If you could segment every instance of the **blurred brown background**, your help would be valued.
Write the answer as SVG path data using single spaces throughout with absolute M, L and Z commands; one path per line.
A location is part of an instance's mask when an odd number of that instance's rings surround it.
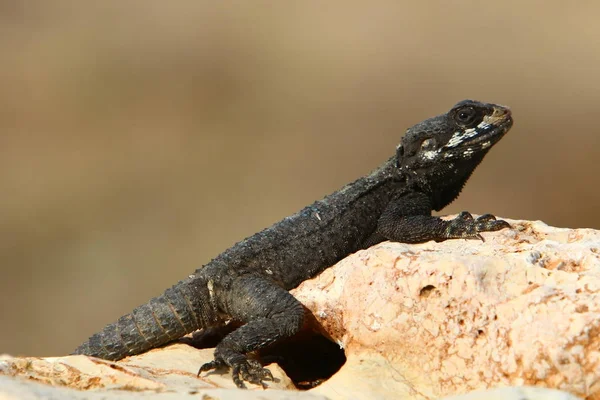
M 511 105 L 516 122 L 512 132 L 489 154 L 458 201 L 443 213 L 467 210 L 514 218 L 539 219 L 556 226 L 600 228 L 598 179 L 600 79 L 600 3 L 545 1 L 371 2 L 357 5 L 347 1 L 264 2 L 64 1 L 0 1 L 0 261 L 0 353 L 47 355 L 66 354 L 91 334 L 174 283 L 235 242 L 368 172 L 389 156 L 406 128 L 420 120 L 444 112 L 460 99 L 471 98 Z

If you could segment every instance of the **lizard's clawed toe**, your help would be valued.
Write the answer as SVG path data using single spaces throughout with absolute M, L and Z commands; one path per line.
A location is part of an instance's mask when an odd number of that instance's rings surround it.
M 481 216 L 475 220 L 476 228 L 478 232 L 486 232 L 497 231 L 506 228 L 511 228 L 510 224 L 503 220 L 497 220 L 496 217 L 490 214 L 486 214 Z
M 264 388 L 268 387 L 264 381 L 266 380 L 273 381 L 273 374 L 267 369 L 262 367 L 262 366 L 258 361 L 252 360 L 246 360 L 237 364 L 232 367 L 232 377 L 234 382 L 238 388 L 247 388 L 242 381 L 247 381 L 254 384 L 260 385 Z
M 494 215 L 490 214 L 483 214 L 476 219 L 476 222 L 481 223 L 493 221 L 497 220 L 496 219 L 496 217 Z
M 258 361 L 250 359 L 245 359 L 234 363 L 231 368 L 232 378 L 233 381 L 238 388 L 246 389 L 245 381 L 255 384 L 260 385 L 264 388 L 268 387 L 264 381 L 273 381 L 274 379 L 271 371 L 261 365 Z M 227 363 L 218 357 L 213 361 L 203 364 L 200 368 L 197 375 L 199 377 L 202 372 L 208 371 L 219 368 L 227 367 Z
M 472 214 L 466 211 L 461 211 L 456 218 L 458 220 L 469 221 L 473 221 L 474 218 L 473 218 Z
M 484 214 L 475 219 L 474 220 L 470 213 L 464 211 L 452 220 L 448 221 L 444 233 L 446 238 L 478 239 L 482 241 L 485 241 L 479 232 L 488 232 L 497 231 L 502 229 L 512 227 L 505 221 L 501 220 L 497 220 L 495 216 L 491 214 Z
M 226 365 L 223 361 L 219 359 L 215 359 L 215 360 L 209 362 L 202 365 L 199 370 L 197 374 L 198 378 L 202 372 L 204 372 L 223 367 Z

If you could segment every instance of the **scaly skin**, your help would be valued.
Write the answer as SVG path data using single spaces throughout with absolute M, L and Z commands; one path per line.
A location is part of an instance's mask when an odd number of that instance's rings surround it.
M 499 141 L 512 125 L 511 113 L 506 107 L 466 100 L 457 104 L 447 113 L 424 121 L 408 129 L 395 155 L 370 174 L 351 183 L 334 193 L 233 246 L 158 297 L 154 298 L 96 334 L 76 349 L 75 354 L 85 354 L 111 360 L 115 360 L 160 346 L 198 329 L 222 325 L 232 320 L 243 325 L 227 335 L 216 347 L 214 361 L 201 366 L 199 373 L 223 366 L 231 368 L 233 380 L 238 387 L 245 388 L 244 381 L 265 385 L 263 381 L 272 379 L 271 373 L 256 361 L 247 358 L 247 354 L 299 332 L 304 320 L 304 311 L 301 305 L 288 291 L 352 253 L 385 240 L 413 243 L 435 240 L 482 238 L 480 232 L 496 231 L 508 227 L 507 223 L 487 214 L 475 219 L 465 211 L 449 222 L 431 215 L 433 210 L 439 211 L 455 199 L 474 170 L 492 146 Z

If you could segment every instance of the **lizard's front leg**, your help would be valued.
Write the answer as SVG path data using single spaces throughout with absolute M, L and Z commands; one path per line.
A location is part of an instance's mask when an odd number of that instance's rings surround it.
M 418 243 L 430 240 L 441 241 L 460 238 L 469 239 L 477 238 L 483 239 L 479 232 L 495 231 L 511 227 L 506 221 L 498 220 L 491 214 L 486 214 L 474 219 L 469 212 L 462 212 L 455 218 L 448 221 L 431 215 L 432 210 L 428 196 L 422 193 L 413 192 L 409 194 L 395 198 L 381 214 L 375 234 L 388 240 L 407 243 Z
M 233 381 L 240 388 L 245 388 L 244 381 L 266 386 L 263 381 L 273 379 L 269 370 L 265 368 L 257 361 L 248 358 L 247 353 L 263 348 L 280 339 L 292 336 L 298 332 L 304 323 L 304 309 L 299 301 L 288 292 L 274 283 L 259 276 L 250 274 L 238 277 L 233 280 L 226 290 L 221 291 L 215 290 L 220 309 L 235 320 L 246 324 L 229 334 L 217 345 L 214 355 L 214 360 L 201 366 L 198 375 L 205 371 L 224 366 L 231 368 Z

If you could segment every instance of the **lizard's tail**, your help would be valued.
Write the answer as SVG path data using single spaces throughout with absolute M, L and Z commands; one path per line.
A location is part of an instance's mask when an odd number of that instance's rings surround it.
M 73 354 L 84 354 L 110 360 L 118 360 L 124 357 L 141 353 L 180 338 L 186 334 L 208 326 L 215 321 L 216 316 L 211 307 L 208 289 L 205 280 L 191 277 L 166 290 L 163 294 L 136 308 L 131 313 L 121 317 L 115 323 L 108 325 L 100 332 L 93 335 L 84 343 L 77 348 Z

